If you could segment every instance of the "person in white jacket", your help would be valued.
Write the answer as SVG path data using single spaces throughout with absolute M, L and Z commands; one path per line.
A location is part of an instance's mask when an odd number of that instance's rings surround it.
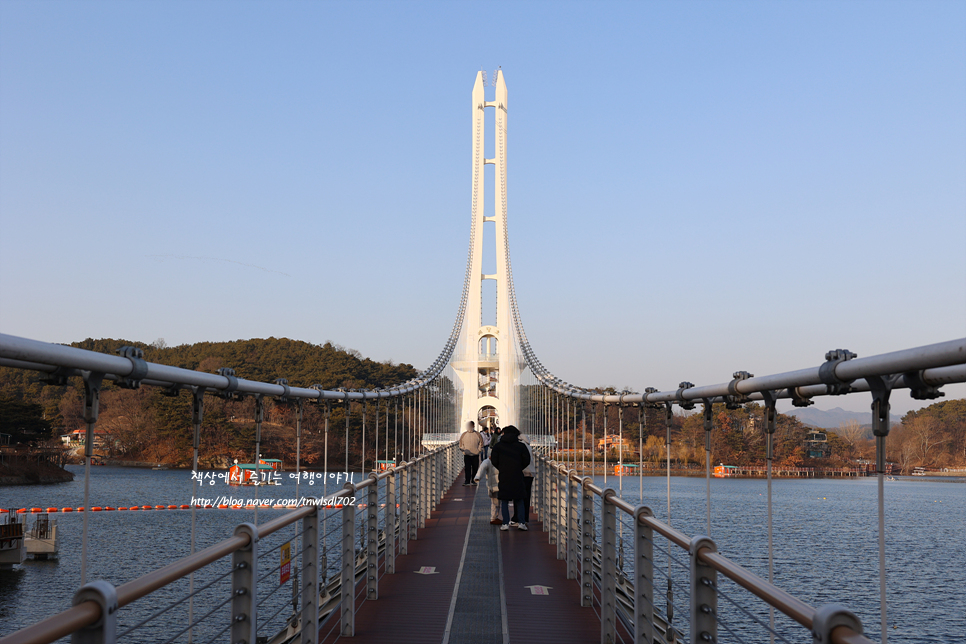
M 498 489 L 498 472 L 487 457 L 481 464 L 475 477 L 475 481 L 479 481 L 482 477 L 486 477 L 486 484 L 488 493 L 491 503 L 491 518 L 490 522 L 493 526 L 502 524 L 500 517 L 500 502 L 497 497 Z

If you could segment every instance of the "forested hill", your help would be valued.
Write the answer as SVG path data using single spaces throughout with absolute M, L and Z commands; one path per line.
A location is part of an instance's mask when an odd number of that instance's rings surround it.
M 384 387 L 405 382 L 418 374 L 410 364 L 382 363 L 363 358 L 358 352 L 327 343 L 321 346 L 282 338 L 269 338 L 220 342 L 207 342 L 171 347 L 160 341 L 151 344 L 121 339 L 89 339 L 70 345 L 110 355 L 124 345 L 142 348 L 147 361 L 215 374 L 219 367 L 232 367 L 238 377 L 257 381 L 270 382 L 285 377 L 291 386 L 308 387 L 317 383 L 327 389 Z M 39 442 L 83 427 L 83 390 L 80 378 L 71 378 L 67 386 L 56 386 L 43 383 L 43 373 L 0 367 L 0 432 L 11 435 L 12 442 Z M 159 388 L 146 387 L 136 391 L 122 390 L 105 381 L 98 429 L 109 429 L 119 443 L 117 450 L 127 455 L 144 453 L 148 446 L 178 435 L 176 442 L 183 443 L 190 430 L 185 419 L 191 417 L 187 407 L 172 415 L 167 411 L 176 401 L 161 395 Z M 248 404 L 211 400 L 207 406 L 206 424 L 218 422 L 219 417 L 241 419 L 249 413 Z M 247 433 L 247 429 L 241 433 L 223 423 L 222 429 L 230 435 Z M 188 404 L 186 396 L 179 396 L 181 408 Z
M 70 345 L 89 350 L 113 354 L 119 348 L 126 345 L 144 349 L 146 361 L 213 373 L 220 367 L 234 368 L 237 377 L 270 383 L 277 378 L 286 378 L 291 386 L 307 387 L 320 383 L 326 390 L 339 387 L 356 388 L 383 387 L 404 382 L 418 374 L 411 364 L 380 363 L 361 356 L 359 352 L 329 343 L 316 345 L 301 341 L 273 337 L 266 339 L 237 340 L 230 342 L 204 342 L 167 348 L 161 340 L 150 345 L 133 341 L 106 339 L 98 340 L 89 339 Z

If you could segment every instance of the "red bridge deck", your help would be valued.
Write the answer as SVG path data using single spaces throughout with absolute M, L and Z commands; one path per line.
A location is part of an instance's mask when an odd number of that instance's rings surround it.
M 355 637 L 341 639 L 362 644 L 408 643 L 521 642 L 529 644 L 600 641 L 600 625 L 594 609 L 581 607 L 578 582 L 566 579 L 566 561 L 556 560 L 556 547 L 548 544 L 548 537 L 532 513 L 529 532 L 512 528 L 506 533 L 489 524 L 489 501 L 484 488 L 462 487 L 460 475 L 426 523 L 426 528 L 418 531 L 418 540 L 409 542 L 409 554 L 397 557 L 396 574 L 380 574 L 379 599 L 357 604 Z M 479 592 L 486 598 L 486 579 L 476 586 L 476 578 L 500 570 L 500 602 L 476 599 Z M 480 571 L 470 564 L 471 552 L 493 553 L 492 569 Z M 336 614 L 320 629 L 321 642 L 334 642 L 339 638 Z M 529 586 L 549 586 L 548 594 L 532 594 Z M 435 574 L 418 574 L 425 567 L 435 568 Z M 497 535 L 500 543 L 491 552 L 484 548 L 495 543 Z M 464 561 L 459 589 L 454 598 L 461 566 Z M 477 622 L 480 629 L 469 635 Z

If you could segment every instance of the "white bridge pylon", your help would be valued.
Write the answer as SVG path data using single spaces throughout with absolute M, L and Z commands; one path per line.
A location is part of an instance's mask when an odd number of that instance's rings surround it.
M 462 417 L 459 431 L 463 431 L 468 420 L 487 426 L 517 425 L 519 421 L 518 389 L 521 372 L 525 368 L 511 315 L 511 281 L 507 232 L 507 89 L 503 73 L 500 69 L 495 76 L 495 99 L 489 102 L 485 100 L 485 76 L 478 71 L 472 92 L 471 235 L 466 284 L 466 305 L 458 348 L 454 353 L 451 364 L 463 385 Z M 483 274 L 484 226 L 492 222 L 494 229 L 495 274 Z M 486 279 L 496 283 L 495 324 L 484 324 L 483 284 Z M 487 216 L 485 208 L 484 173 L 486 165 L 494 165 L 494 203 L 492 216 Z M 485 159 L 486 125 L 486 111 L 494 107 L 494 158 Z

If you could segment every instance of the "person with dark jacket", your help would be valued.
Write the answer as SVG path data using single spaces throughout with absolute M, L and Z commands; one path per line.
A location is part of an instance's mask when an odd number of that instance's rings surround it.
M 526 494 L 526 485 L 524 479 L 524 470 L 531 464 L 530 452 L 525 444 L 519 440 L 520 431 L 514 426 L 510 425 L 503 428 L 501 440 L 491 449 L 490 462 L 498 469 L 499 478 L 497 495 L 501 502 L 503 522 L 499 530 L 506 531 L 512 525 L 522 530 L 527 530 L 526 524 L 520 522 L 519 516 L 522 511 Z M 509 501 L 514 501 L 514 516 L 512 522 L 509 513 Z

